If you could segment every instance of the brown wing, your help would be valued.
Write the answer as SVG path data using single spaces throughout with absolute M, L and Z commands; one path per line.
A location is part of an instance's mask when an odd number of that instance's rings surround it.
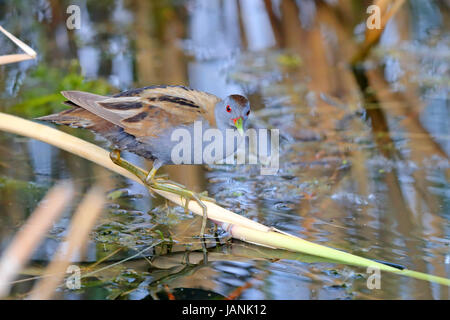
M 123 92 L 111 97 L 102 96 L 80 91 L 65 91 L 61 93 L 68 99 L 66 103 L 86 110 L 104 120 L 122 128 L 128 133 L 137 137 L 156 136 L 166 128 L 189 124 L 202 117 L 215 127 L 214 106 L 220 99 L 214 95 L 180 86 L 153 86 Z M 50 115 L 39 119 L 65 124 L 71 123 L 78 126 L 92 127 L 92 122 L 100 122 L 101 127 L 105 125 L 104 121 L 92 119 L 85 112 L 72 110 L 70 115 L 63 112 L 56 115 Z M 91 125 L 87 125 L 88 121 Z
M 94 131 L 103 135 L 107 135 L 114 132 L 118 132 L 121 128 L 113 123 L 85 109 L 79 107 L 75 104 L 69 101 L 63 103 L 72 107 L 59 113 L 41 117 L 36 120 L 40 120 L 53 122 L 59 124 L 70 126 L 78 128 L 85 128 Z
M 139 97 L 144 101 L 156 106 L 160 107 L 173 114 L 179 115 L 183 117 L 190 113 L 194 114 L 199 113 L 214 125 L 214 107 L 220 100 L 217 96 L 201 91 L 196 90 L 181 86 L 171 86 L 162 85 L 158 86 L 153 86 L 125 91 L 114 96 L 115 97 L 126 97 L 130 98 L 135 97 Z
M 118 115 L 121 119 L 119 124 L 127 132 L 137 137 L 156 136 L 161 132 L 167 128 L 190 124 L 199 119 L 203 118 L 210 122 L 211 126 L 215 126 L 214 106 L 221 100 L 214 95 L 180 86 L 152 86 L 123 92 L 109 99 L 98 102 L 103 108 Z

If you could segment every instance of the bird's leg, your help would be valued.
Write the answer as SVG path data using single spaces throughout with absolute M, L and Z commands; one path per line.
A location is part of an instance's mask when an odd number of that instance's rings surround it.
M 165 182 L 169 182 L 181 188 L 185 188 L 185 186 L 170 180 L 163 178 L 168 175 L 164 174 L 156 177 L 156 171 L 160 168 L 162 164 L 155 161 L 155 162 L 151 170 L 147 172 L 123 159 L 121 157 L 120 151 L 117 149 L 115 149 L 110 152 L 110 157 L 113 162 L 117 165 L 125 169 L 139 178 L 142 182 L 148 186 L 152 185 L 156 180 L 161 180 Z
M 168 179 L 169 175 L 166 173 L 162 173 L 164 174 L 159 174 L 154 176 L 154 179 Z
M 207 208 L 202 200 L 214 201 L 214 199 L 208 197 L 201 194 L 197 194 L 189 190 L 175 186 L 165 183 L 156 182 L 152 186 L 152 188 L 170 192 L 179 195 L 185 199 L 185 211 L 188 211 L 189 202 L 194 199 L 202 209 L 202 224 L 199 237 L 201 242 L 203 255 L 203 262 L 205 265 L 208 261 L 208 257 L 206 244 L 205 239 L 205 232 L 207 221 Z
M 203 218 L 200 236 L 203 240 L 207 222 L 207 208 L 202 201 L 203 200 L 214 202 L 216 201 L 212 198 L 207 197 L 207 192 L 196 193 L 187 189 L 182 185 L 172 181 L 158 177 L 156 177 L 156 172 L 162 164 L 157 159 L 155 162 L 152 169 L 148 172 L 147 172 L 136 166 L 121 158 L 119 150 L 116 149 L 110 152 L 110 159 L 117 165 L 127 170 L 135 175 L 148 186 L 154 189 L 165 191 L 176 194 L 185 199 L 185 209 L 187 209 L 190 201 L 194 199 L 202 209 Z
M 148 185 L 149 185 L 153 182 L 155 178 L 156 172 L 158 168 L 157 167 L 156 169 L 154 165 L 151 170 L 148 173 L 146 177 L 144 182 Z
M 179 186 L 174 185 L 170 182 L 165 182 L 153 181 L 151 187 L 158 190 L 165 191 L 176 194 L 180 196 L 185 199 L 185 209 L 187 209 L 190 201 L 192 200 L 196 201 L 201 208 L 203 217 L 200 235 L 201 239 L 204 237 L 207 221 L 207 208 L 203 201 L 215 202 L 215 200 L 206 196 L 194 192 L 187 189 L 178 187 Z
M 149 173 L 148 173 L 140 168 L 135 166 L 127 161 L 121 158 L 121 155 L 119 150 L 115 149 L 110 152 L 110 157 L 113 162 L 114 163 L 119 166 L 125 169 L 139 178 L 140 180 L 145 181 Z
M 181 188 L 176 185 L 174 185 L 170 182 L 160 182 L 157 180 L 153 180 L 150 186 L 151 188 L 168 192 L 179 195 L 180 197 L 185 199 L 185 210 L 187 211 L 190 200 L 195 200 L 202 209 L 202 224 L 199 237 L 201 239 L 203 256 L 203 263 L 207 264 L 207 250 L 205 240 L 205 232 L 207 221 L 207 208 L 202 200 L 206 200 L 211 202 L 215 202 L 215 200 L 204 195 L 196 193 L 185 188 Z

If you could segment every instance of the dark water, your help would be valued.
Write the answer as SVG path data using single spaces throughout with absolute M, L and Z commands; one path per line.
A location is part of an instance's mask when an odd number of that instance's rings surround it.
M 81 7 L 81 28 L 71 32 L 66 27 L 68 1 L 37 1 L 33 7 L 26 1 L 0 1 L 0 24 L 36 50 L 39 59 L 0 67 L 0 111 L 30 118 L 59 110 L 61 98 L 57 93 L 64 89 L 79 89 L 107 94 L 130 88 L 158 84 L 182 84 L 223 97 L 235 93 L 248 95 L 252 105 L 251 121 L 254 127 L 278 128 L 283 136 L 279 172 L 274 176 L 262 176 L 256 165 L 198 167 L 190 166 L 164 168 L 172 179 L 198 191 L 207 190 L 223 206 L 247 217 L 318 243 L 369 258 L 397 263 L 411 269 L 446 277 L 450 277 L 449 142 L 448 72 L 450 59 L 447 4 L 439 1 L 409 1 L 388 26 L 367 64 L 367 85 L 357 80 L 347 64 L 363 36 L 365 13 L 364 1 L 351 1 L 338 7 L 307 1 L 239 1 L 71 1 Z M 40 142 L 0 132 L 0 245 L 4 247 L 52 185 L 61 179 L 70 178 L 76 185 L 79 197 L 101 176 L 111 176 L 117 189 L 92 236 L 87 255 L 79 265 L 85 267 L 104 257 L 112 257 L 84 275 L 81 290 L 62 289 L 59 295 L 66 299 L 124 299 L 167 298 L 167 289 L 180 299 L 192 297 L 212 299 L 229 295 L 237 288 L 245 286 L 240 299 L 449 299 L 448 287 L 383 273 L 381 290 L 369 290 L 366 284 L 367 274 L 364 269 L 333 264 L 314 257 L 273 250 L 222 238 L 222 244 L 209 248 L 208 265 L 201 264 L 202 254 L 193 236 L 199 232 L 200 220 L 159 198 L 152 199 L 145 188 L 96 166 L 83 159 Z M 66 215 L 55 226 L 21 277 L 39 276 L 65 233 L 72 212 L 68 209 Z M 105 147 L 106 143 L 81 129 L 59 128 Z M 11 296 L 19 299 L 30 290 L 33 280 L 16 283 Z M 0 37 L 0 55 L 18 51 L 8 39 Z M 159 242 L 161 233 L 176 240 L 172 250 Z M 127 159 L 143 167 L 148 166 L 147 162 L 132 154 L 125 154 Z

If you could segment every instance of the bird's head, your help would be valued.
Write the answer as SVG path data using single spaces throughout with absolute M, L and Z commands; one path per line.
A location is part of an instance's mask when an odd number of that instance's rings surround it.
M 245 130 L 248 128 L 248 119 L 250 112 L 250 105 L 248 99 L 240 95 L 231 95 L 217 103 L 215 107 L 215 112 L 216 120 L 218 128 L 225 129 L 236 129 L 240 135 L 244 135 Z

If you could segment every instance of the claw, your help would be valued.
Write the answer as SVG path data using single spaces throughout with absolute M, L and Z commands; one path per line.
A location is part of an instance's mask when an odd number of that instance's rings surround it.
M 183 185 L 178 183 L 171 180 L 165 179 L 159 179 L 163 182 L 162 183 L 168 184 L 172 184 L 182 189 L 186 189 L 187 188 Z M 158 179 L 155 179 L 156 182 L 158 182 Z
M 206 191 L 198 194 L 186 189 L 184 185 L 163 178 L 163 176 L 156 176 L 156 172 L 161 164 L 155 166 L 148 172 L 146 172 L 141 169 L 122 159 L 121 158 L 119 150 L 116 149 L 110 152 L 110 158 L 115 164 L 124 168 L 138 177 L 147 186 L 152 197 L 155 197 L 151 189 L 156 189 L 169 192 L 180 195 L 181 199 L 185 198 L 184 210 L 188 212 L 189 203 L 192 199 L 196 201 L 202 209 L 203 215 L 202 225 L 200 233 L 200 238 L 204 239 L 204 237 L 207 221 L 207 208 L 202 201 L 206 201 L 215 202 L 215 200 L 209 197 Z M 206 247 L 204 247 L 203 249 L 205 254 Z
M 120 152 L 119 150 L 115 149 L 110 152 L 110 158 L 113 162 L 114 163 L 118 165 L 120 165 L 119 163 L 121 159 Z
M 189 200 L 186 196 L 184 199 L 185 199 L 185 203 L 184 208 L 185 213 L 188 213 L 189 211 L 189 207 L 188 209 L 189 205 L 190 199 Z M 183 196 L 181 196 L 181 201 L 183 200 Z

